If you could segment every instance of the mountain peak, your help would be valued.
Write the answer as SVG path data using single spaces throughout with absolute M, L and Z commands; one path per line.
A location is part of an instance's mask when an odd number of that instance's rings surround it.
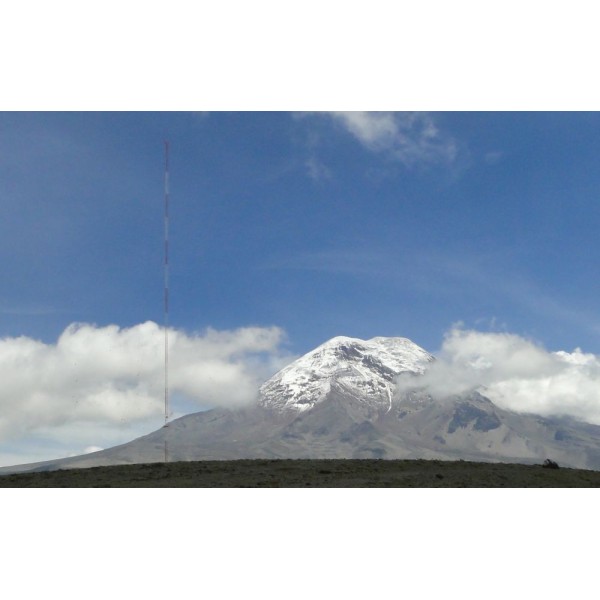
M 331 390 L 332 384 L 340 384 L 354 396 L 378 408 L 390 409 L 395 386 L 395 377 L 403 372 L 422 373 L 433 358 L 430 354 L 406 338 L 396 337 L 376 337 L 366 340 L 344 336 L 337 336 L 327 341 L 284 368 L 261 386 L 259 404 L 264 407 L 273 409 L 302 411 L 307 410 L 323 400 Z

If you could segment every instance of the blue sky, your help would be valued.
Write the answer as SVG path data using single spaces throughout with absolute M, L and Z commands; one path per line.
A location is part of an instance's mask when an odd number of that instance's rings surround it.
M 433 353 L 458 341 L 478 340 L 477 356 L 491 352 L 499 334 L 512 335 L 499 357 L 510 355 L 511 344 L 533 344 L 551 351 L 584 351 L 567 359 L 578 364 L 548 399 L 546 410 L 597 420 L 596 378 L 600 376 L 600 313 L 597 305 L 600 219 L 597 206 L 600 187 L 600 114 L 581 112 L 300 113 L 296 112 L 0 112 L 0 196 L 4 217 L 1 222 L 0 363 L 4 384 L 0 397 L 1 463 L 10 464 L 74 454 L 122 443 L 162 425 L 163 219 L 164 140 L 170 142 L 170 323 L 172 327 L 172 417 L 214 406 L 248 403 L 260 383 L 286 363 L 338 334 L 355 337 L 405 336 Z M 563 361 L 550 357 L 556 376 L 565 379 Z M 536 389 L 547 389 L 546 372 L 535 374 Z M 572 400 L 584 387 L 587 392 L 579 407 Z M 460 337 L 455 325 L 476 334 Z M 512 397 L 521 403 L 522 387 Z
M 147 320 L 162 321 L 162 233 L 163 139 L 171 143 L 171 324 L 188 331 L 276 325 L 287 331 L 290 352 L 302 353 L 333 336 L 404 335 L 432 351 L 439 348 L 444 332 L 456 321 L 481 329 L 504 329 L 531 337 L 552 349 L 582 348 L 600 353 L 597 265 L 600 115 L 592 113 L 433 113 L 414 116 L 371 114 L 358 124 L 329 114 L 261 113 L 4 113 L 0 115 L 0 186 L 4 214 L 0 242 L 5 260 L 1 266 L 0 329 L 2 336 L 25 335 L 51 343 L 72 321 L 127 327 Z

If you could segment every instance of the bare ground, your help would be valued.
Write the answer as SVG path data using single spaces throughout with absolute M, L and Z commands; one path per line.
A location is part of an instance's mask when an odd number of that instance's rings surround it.
M 426 488 L 449 487 L 503 487 L 516 488 L 535 487 L 600 487 L 600 472 L 567 468 L 551 469 L 538 465 L 414 460 L 362 460 L 250 460 L 182 462 L 124 465 L 17 474 L 0 476 L 0 487 L 26 488 L 31 487 L 69 488 L 114 487 L 135 488 L 139 487 L 162 488 L 256 488 L 269 487 L 296 488 L 300 487 L 339 488 L 356 488 L 411 487 Z

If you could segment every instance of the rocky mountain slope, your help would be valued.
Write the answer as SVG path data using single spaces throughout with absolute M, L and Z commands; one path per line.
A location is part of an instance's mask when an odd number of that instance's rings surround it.
M 433 397 L 418 386 L 420 376 L 434 358 L 408 339 L 378 337 L 367 341 L 337 336 L 278 372 L 262 386 L 255 405 L 237 410 L 216 409 L 179 418 L 166 427 L 126 444 L 87 455 L 32 465 L 0 469 L 0 473 L 21 470 L 67 468 L 164 461 L 166 447 L 170 461 L 257 458 L 338 458 L 433 459 L 531 463 L 541 463 L 548 457 L 564 466 L 600 469 L 600 427 L 565 419 L 550 419 L 503 410 L 475 391 L 459 396 Z M 406 372 L 414 376 L 414 390 L 396 396 L 395 379 Z

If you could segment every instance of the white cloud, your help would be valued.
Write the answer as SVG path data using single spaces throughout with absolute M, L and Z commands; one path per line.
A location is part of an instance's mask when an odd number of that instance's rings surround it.
M 16 440 L 38 433 L 49 440 L 53 432 L 60 431 L 62 445 L 72 440 L 76 448 L 97 446 L 120 436 L 114 432 L 133 430 L 141 423 L 153 422 L 163 414 L 164 382 L 164 329 L 151 321 L 125 329 L 116 326 L 98 327 L 87 324 L 70 325 L 55 344 L 48 344 L 26 337 L 0 339 L 0 441 Z M 287 361 L 280 347 L 285 335 L 280 328 L 248 327 L 230 331 L 207 330 L 200 335 L 170 329 L 170 390 L 201 406 L 237 406 L 252 401 L 260 384 Z M 77 431 L 98 432 L 101 439 L 79 438 Z
M 530 412 L 542 415 L 567 415 L 590 422 L 600 424 L 600 357 L 576 349 L 572 352 L 551 352 L 531 341 L 513 334 L 503 333 L 488 333 L 456 328 L 448 332 L 436 361 L 418 381 L 400 377 L 398 383 L 399 392 L 417 384 L 428 389 L 432 395 L 441 397 L 477 389 L 501 407 L 520 412 Z
M 420 163 L 452 162 L 457 156 L 457 146 L 454 140 L 440 132 L 430 114 L 417 112 L 332 112 L 326 113 L 357 139 L 362 144 L 371 151 L 386 153 L 406 166 L 410 167 Z

